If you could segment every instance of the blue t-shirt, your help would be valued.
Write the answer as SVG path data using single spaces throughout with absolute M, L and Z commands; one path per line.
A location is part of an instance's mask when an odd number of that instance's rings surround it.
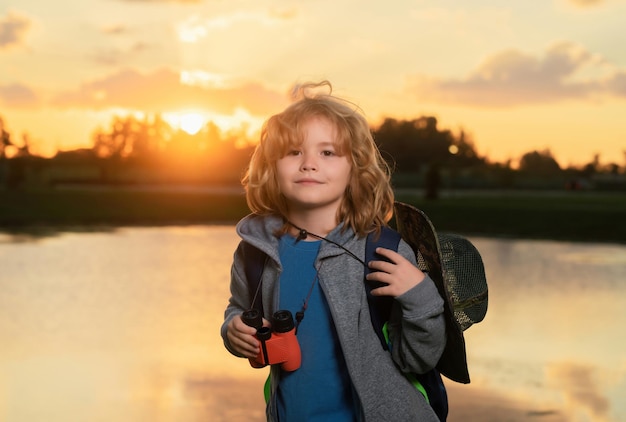
M 292 372 L 282 371 L 277 393 L 278 413 L 280 421 L 307 421 L 340 422 L 356 420 L 356 412 L 351 383 L 328 305 L 317 278 L 317 271 L 314 265 L 322 241 L 296 241 L 294 237 L 286 235 L 281 237 L 279 251 L 283 271 L 280 277 L 280 309 L 290 310 L 293 315 L 302 310 L 304 301 L 309 297 L 304 317 L 297 330 L 297 338 L 301 348 L 302 358 L 301 368 Z

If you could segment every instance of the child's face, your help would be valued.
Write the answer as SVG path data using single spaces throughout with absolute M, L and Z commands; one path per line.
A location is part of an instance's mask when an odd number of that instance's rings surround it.
M 281 192 L 288 201 L 290 212 L 319 210 L 330 212 L 334 216 L 341 203 L 350 180 L 351 166 L 348 155 L 338 155 L 338 151 L 335 143 L 337 134 L 335 128 L 330 121 L 322 117 L 312 117 L 303 125 L 304 139 L 302 145 L 295 146 L 283 157 L 278 160 L 276 165 L 278 182 Z

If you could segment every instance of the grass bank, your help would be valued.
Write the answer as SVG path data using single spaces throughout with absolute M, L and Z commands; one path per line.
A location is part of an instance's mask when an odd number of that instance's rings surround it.
M 0 191 L 0 232 L 42 234 L 60 230 L 95 230 L 109 227 L 142 225 L 147 226 L 234 223 L 249 212 L 242 193 L 203 191 L 154 191 L 102 189 L 71 190 L 13 191 Z M 448 194 L 437 200 L 426 201 L 417 193 L 400 192 L 396 199 L 415 205 L 427 213 L 439 231 L 448 231 L 472 235 L 500 237 L 626 243 L 626 194 L 602 194 L 582 192 L 528 193 L 503 192 L 496 194 L 488 192 Z
M 438 230 L 474 235 L 535 239 L 544 239 L 599 242 L 626 243 L 626 225 L 624 221 L 626 214 L 626 195 L 567 192 L 530 192 L 512 193 L 502 192 L 498 194 L 481 193 L 447 197 L 433 201 L 428 201 L 413 195 L 398 195 L 396 199 L 416 205 L 428 215 Z

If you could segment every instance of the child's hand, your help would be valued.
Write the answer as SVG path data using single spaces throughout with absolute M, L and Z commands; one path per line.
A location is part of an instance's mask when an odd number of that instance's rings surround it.
M 425 278 L 425 274 L 401 255 L 395 251 L 379 247 L 375 252 L 391 261 L 391 262 L 380 260 L 371 260 L 368 264 L 373 271 L 366 276 L 367 280 L 378 281 L 388 285 L 371 290 L 373 296 L 391 296 L 396 297 L 405 293 L 418 284 Z
M 248 358 L 254 358 L 258 355 L 260 344 L 255 336 L 256 332 L 256 328 L 246 325 L 242 320 L 241 315 L 236 315 L 229 323 L 227 327 L 227 337 L 233 349 L 238 353 Z M 269 321 L 263 319 L 263 326 L 270 326 Z

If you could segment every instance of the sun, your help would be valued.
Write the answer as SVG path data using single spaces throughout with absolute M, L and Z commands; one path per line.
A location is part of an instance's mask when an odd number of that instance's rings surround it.
M 193 112 L 190 112 L 181 114 L 179 123 L 181 130 L 182 130 L 190 135 L 194 135 L 199 132 L 202 127 L 205 123 L 205 118 L 201 114 Z
M 182 131 L 191 136 L 197 135 L 200 131 L 208 129 L 207 125 L 211 124 L 213 128 L 218 131 L 217 137 L 221 139 L 223 137 L 230 138 L 239 136 L 244 144 L 254 138 L 258 139 L 264 120 L 263 118 L 254 116 L 243 109 L 236 109 L 233 114 L 227 115 L 216 113 L 208 110 L 190 109 L 182 109 L 182 110 L 166 112 L 161 115 L 173 130 L 178 131 Z
M 191 111 L 184 111 L 182 112 L 168 113 L 164 116 L 165 120 L 175 128 L 179 129 L 190 135 L 194 135 L 198 133 L 207 122 L 207 117 L 202 113 Z

